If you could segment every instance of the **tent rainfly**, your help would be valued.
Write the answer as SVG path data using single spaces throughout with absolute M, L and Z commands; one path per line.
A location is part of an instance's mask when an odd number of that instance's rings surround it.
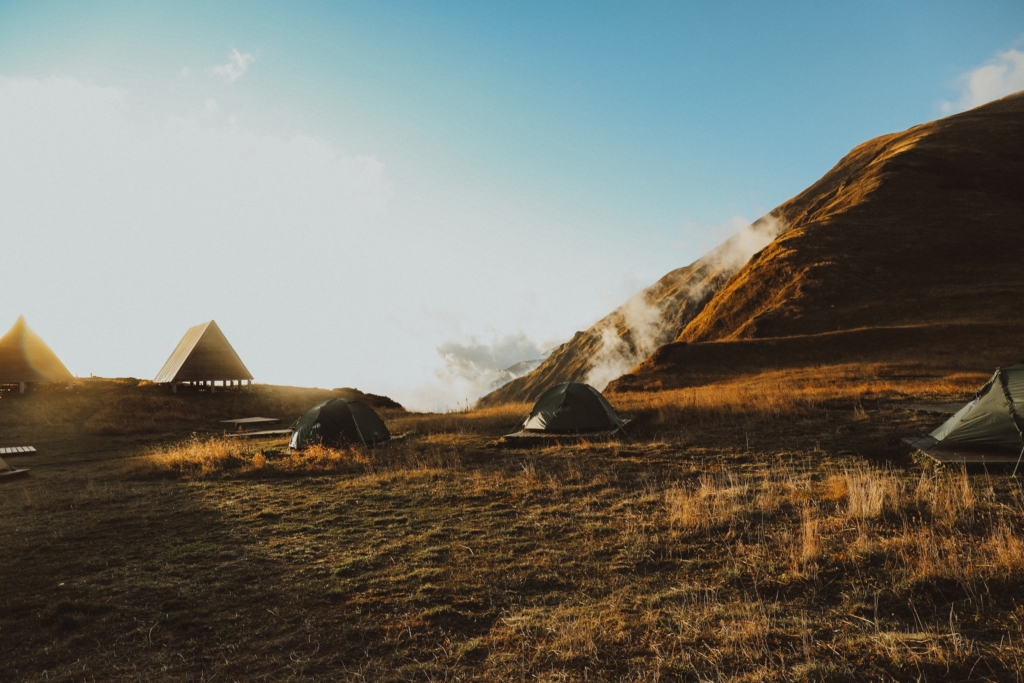
M 526 432 L 538 432 L 572 434 L 594 433 L 620 430 L 624 427 L 624 423 L 601 393 L 588 384 L 569 382 L 565 382 L 548 389 L 537 401 L 531 412 L 521 424 L 521 429 Z
M 384 422 L 372 408 L 360 401 L 337 398 L 320 403 L 306 411 L 294 424 L 290 447 L 299 450 L 315 444 L 336 447 L 346 443 L 370 445 L 389 440 L 391 436 Z
M 927 437 L 906 440 L 911 445 L 941 462 L 983 463 L 1019 462 L 1024 450 L 1024 422 L 1019 412 L 1024 409 L 1024 363 L 1016 365 L 997 369 L 992 378 L 976 393 L 975 397 Z
M 72 382 L 74 378 L 62 362 L 43 340 L 28 327 L 23 316 L 20 316 L 10 330 L 0 340 L 0 385 L 8 385 L 17 384 L 21 393 L 25 391 L 27 385 L 33 383 L 49 383 Z
M 154 380 L 155 383 L 170 384 L 176 393 L 178 384 L 199 384 L 213 386 L 219 381 L 224 387 L 236 383 L 240 386 L 243 381 L 250 383 L 253 378 L 215 321 L 211 321 L 189 328 Z

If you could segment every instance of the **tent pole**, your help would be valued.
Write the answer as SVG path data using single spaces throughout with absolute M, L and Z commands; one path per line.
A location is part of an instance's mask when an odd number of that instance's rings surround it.
M 1022 448 L 1022 450 L 1019 456 L 1016 464 L 1012 474 L 1013 477 L 1016 477 L 1017 471 L 1021 462 L 1022 457 L 1024 457 L 1024 448 Z

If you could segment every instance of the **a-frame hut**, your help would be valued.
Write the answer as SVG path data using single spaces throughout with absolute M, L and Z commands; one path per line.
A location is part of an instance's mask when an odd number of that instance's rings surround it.
M 157 383 L 170 384 L 175 393 L 179 384 L 201 385 L 213 387 L 219 382 L 224 386 L 251 384 L 252 376 L 214 320 L 189 328 L 153 381 Z
M 52 383 L 73 382 L 73 376 L 57 356 L 38 335 L 29 328 L 23 316 L 20 316 L 12 327 L 0 340 L 0 385 L 18 385 L 22 394 L 30 383 Z

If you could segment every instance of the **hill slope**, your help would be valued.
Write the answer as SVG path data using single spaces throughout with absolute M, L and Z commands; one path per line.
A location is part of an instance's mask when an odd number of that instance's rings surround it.
M 688 385 L 739 372 L 804 363 L 823 363 L 850 360 L 912 360 L 952 367 L 988 368 L 1024 357 L 1024 268 L 1024 111 L 1024 92 L 976 109 L 875 139 L 857 147 L 818 182 L 771 213 L 787 223 L 788 229 L 740 269 L 686 325 L 677 338 L 611 387 L 615 391 Z
M 577 332 L 572 339 L 556 349 L 534 370 L 507 383 L 479 400 L 477 405 L 484 407 L 510 402 L 534 401 L 551 385 L 566 381 L 587 381 L 600 389 L 645 359 L 659 347 L 672 341 L 703 308 L 717 290 L 746 262 L 750 255 L 770 242 L 781 229 L 781 224 L 770 217 L 765 217 L 727 240 L 693 264 L 672 271 L 586 330 Z

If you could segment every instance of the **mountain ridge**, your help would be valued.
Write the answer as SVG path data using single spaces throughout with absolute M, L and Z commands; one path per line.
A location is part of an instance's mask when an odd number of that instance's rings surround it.
M 814 363 L 836 363 L 848 360 L 911 362 L 901 345 L 907 343 L 907 330 L 932 330 L 913 338 L 918 362 L 949 369 L 984 369 L 1020 359 L 1024 328 L 1017 313 L 1024 304 L 1024 276 L 1019 267 L 1024 251 L 1020 240 L 1024 209 L 1024 92 L 975 109 L 873 139 L 855 148 L 819 181 L 774 211 L 790 228 L 738 270 L 676 338 L 608 387 L 610 391 L 671 388 L 704 382 L 709 364 L 727 375 L 729 365 L 756 371 L 742 356 L 770 346 L 779 359 L 762 357 L 761 368 L 787 364 L 784 357 L 817 336 L 833 350 L 831 356 L 815 358 Z M 867 347 L 852 342 L 855 330 L 872 330 Z

